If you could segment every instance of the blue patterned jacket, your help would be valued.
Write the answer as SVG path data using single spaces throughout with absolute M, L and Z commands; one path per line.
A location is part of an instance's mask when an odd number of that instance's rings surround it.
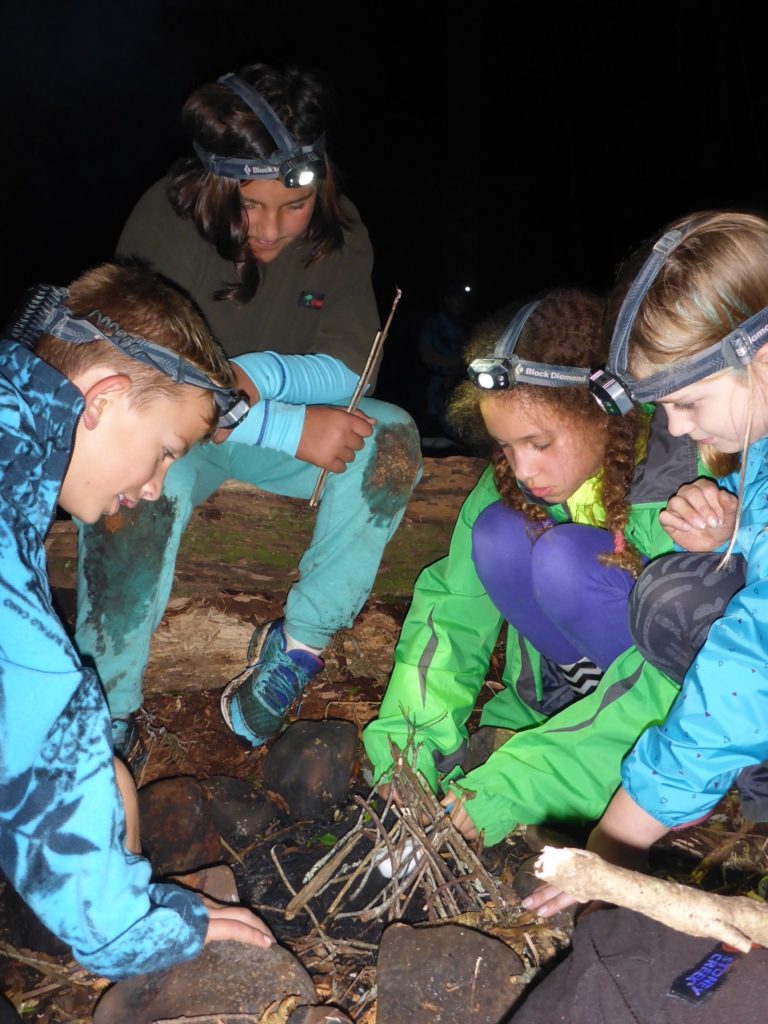
M 124 844 L 124 814 L 114 775 L 109 712 L 95 672 L 83 666 L 52 606 L 44 544 L 71 453 L 76 425 L 83 408 L 81 393 L 63 376 L 16 342 L 0 342 L 0 866 L 24 899 L 53 932 L 71 946 L 75 956 L 85 967 L 112 979 L 166 967 L 194 956 L 201 950 L 209 918 L 198 897 L 174 885 L 150 884 L 150 865 L 144 858 L 127 853 Z

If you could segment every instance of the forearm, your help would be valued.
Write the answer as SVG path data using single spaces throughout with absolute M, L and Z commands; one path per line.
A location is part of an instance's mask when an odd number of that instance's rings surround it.
M 598 854 L 606 861 L 637 870 L 647 869 L 647 852 L 650 846 L 668 833 L 668 828 L 640 807 L 621 786 L 615 794 L 597 826 L 592 830 L 587 845 L 588 849 Z
M 272 351 L 242 354 L 231 361 L 251 380 L 260 397 L 296 405 L 311 404 L 332 404 L 351 397 L 360 377 L 348 368 L 343 361 L 326 354 L 296 355 L 282 355 Z

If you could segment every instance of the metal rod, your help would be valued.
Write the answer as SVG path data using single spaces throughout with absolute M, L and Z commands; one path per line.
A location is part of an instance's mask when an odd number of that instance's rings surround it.
M 403 292 L 400 288 L 396 288 L 393 302 L 387 319 L 383 328 L 376 333 L 364 368 L 346 410 L 349 413 L 353 412 L 357 407 L 372 376 L 380 353 L 389 331 L 394 314 Z M 312 508 L 317 507 L 329 472 L 327 469 L 322 469 L 319 475 L 308 504 Z

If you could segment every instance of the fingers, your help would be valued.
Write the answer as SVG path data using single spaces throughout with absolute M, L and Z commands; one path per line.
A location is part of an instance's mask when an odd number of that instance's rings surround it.
M 676 544 L 688 550 L 697 551 L 714 550 L 729 540 L 735 527 L 738 501 L 734 495 L 719 488 L 711 480 L 699 480 L 681 488 L 659 515 L 659 522 Z
M 466 803 L 463 796 L 458 796 L 454 791 L 450 791 L 441 801 L 441 805 L 450 816 L 453 825 L 460 832 L 464 838 L 473 840 L 479 838 L 479 833 L 466 808 Z
M 366 430 L 362 436 L 370 436 L 377 421 L 375 418 L 369 416 L 357 409 L 356 409 L 351 412 L 346 414 L 358 420 L 363 424 L 367 424 L 370 429 Z
M 728 512 L 735 512 L 735 497 L 717 487 L 712 481 L 700 480 L 683 487 L 668 502 L 666 512 L 675 517 L 682 524 L 679 528 L 696 529 L 724 527 Z
M 552 884 L 545 884 L 537 889 L 522 901 L 522 906 L 526 909 L 536 913 L 543 918 L 549 918 L 558 912 L 578 903 L 575 899 Z
M 275 941 L 269 927 L 249 909 L 241 906 L 223 906 L 203 896 L 203 902 L 208 910 L 209 922 L 205 943 L 217 941 L 232 940 L 268 949 Z

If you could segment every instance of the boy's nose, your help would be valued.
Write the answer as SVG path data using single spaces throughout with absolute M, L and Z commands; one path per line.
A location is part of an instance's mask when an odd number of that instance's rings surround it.
M 158 500 L 162 493 L 163 482 L 167 471 L 167 467 L 163 466 L 156 472 L 154 476 L 143 485 L 140 496 L 141 500 L 152 501 Z

